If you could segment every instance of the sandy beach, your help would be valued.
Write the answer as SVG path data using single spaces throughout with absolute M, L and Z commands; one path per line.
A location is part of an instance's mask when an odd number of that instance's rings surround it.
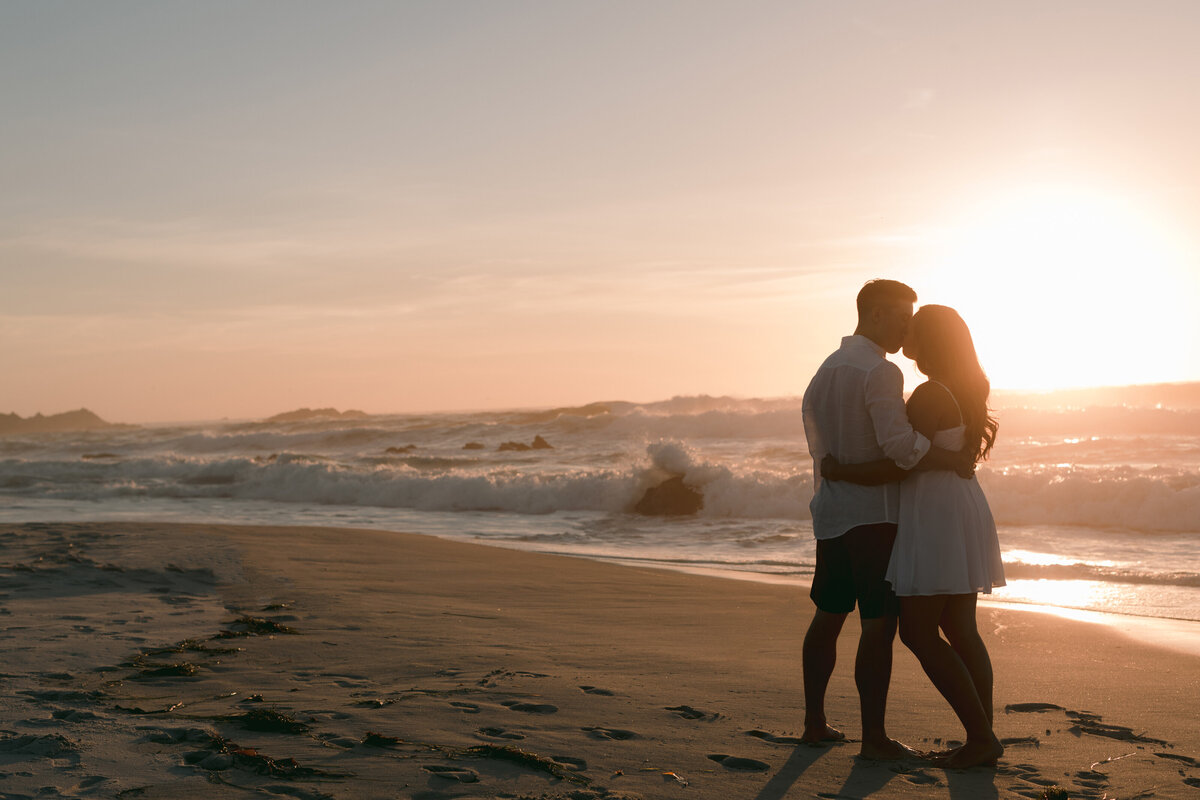
M 0 529 L 0 620 L 4 659 L 0 672 L 0 795 L 6 798 L 49 797 L 193 798 L 263 796 L 295 798 L 786 798 L 1193 797 L 1200 789 L 1200 660 L 1183 652 L 1153 648 L 1112 628 L 1008 608 L 982 607 L 979 618 L 996 671 L 997 731 L 1008 747 L 996 770 L 945 771 L 924 762 L 878 763 L 857 759 L 857 703 L 851 668 L 858 626 L 847 625 L 830 694 L 831 721 L 849 733 L 852 741 L 820 748 L 796 744 L 802 710 L 799 651 L 811 606 L 803 590 L 450 542 L 423 536 L 357 530 L 110 523 L 10 525 Z M 917 748 L 937 749 L 960 735 L 959 725 L 899 641 L 888 716 L 891 734 Z

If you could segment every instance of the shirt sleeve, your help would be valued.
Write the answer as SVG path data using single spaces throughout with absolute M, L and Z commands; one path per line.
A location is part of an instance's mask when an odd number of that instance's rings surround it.
M 931 446 L 930 440 L 913 429 L 908 420 L 903 397 L 903 374 L 894 364 L 886 361 L 868 373 L 866 381 L 866 405 L 874 426 L 877 441 L 887 457 L 894 461 L 899 467 L 906 470 L 911 469 L 927 454 Z

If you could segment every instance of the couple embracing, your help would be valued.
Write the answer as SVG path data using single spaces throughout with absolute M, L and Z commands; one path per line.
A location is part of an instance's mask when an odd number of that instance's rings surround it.
M 966 729 L 963 746 L 931 757 L 937 764 L 958 768 L 994 764 L 1004 749 L 993 732 L 992 667 L 975 621 L 977 594 L 1005 584 L 995 524 L 974 474 L 975 464 L 989 454 L 998 426 L 987 410 L 989 383 L 979 364 L 969 330 L 957 313 L 946 306 L 926 305 L 913 314 L 917 294 L 902 282 L 878 280 L 867 283 L 857 296 L 858 327 L 820 367 L 803 396 L 803 420 L 814 467 L 815 492 L 811 506 L 817 553 L 811 596 L 817 608 L 803 643 L 806 742 L 844 739 L 827 721 L 823 700 L 835 664 L 837 638 L 849 613 L 858 607 L 862 630 L 854 668 L 862 719 L 862 757 L 894 759 L 920 755 L 886 735 L 885 710 L 892 665 L 892 648 L 896 630 Z M 902 372 L 884 356 L 902 350 L 930 380 L 916 388 L 905 407 Z

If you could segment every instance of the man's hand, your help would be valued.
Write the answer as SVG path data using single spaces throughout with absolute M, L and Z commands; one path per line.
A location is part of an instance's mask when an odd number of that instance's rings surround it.
M 963 479 L 970 479 L 975 476 L 976 466 L 975 453 L 968 453 L 965 449 L 956 455 L 954 471 Z

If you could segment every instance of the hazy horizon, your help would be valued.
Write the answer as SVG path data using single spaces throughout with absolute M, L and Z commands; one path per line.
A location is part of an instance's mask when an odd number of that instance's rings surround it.
M 1179 0 L 1144 6 L 1112 1 L 941 3 L 933 0 L 836 4 L 692 2 L 352 2 L 319 4 L 112 0 L 102 4 L 21 3 L 0 5 L 0 87 L 7 105 L 0 137 L 1 369 L 7 381 L 0 409 L 26 416 L 86 406 L 109 421 L 252 419 L 303 406 L 388 412 L 576 406 L 607 397 L 799 396 L 818 363 L 854 328 L 854 296 L 865 280 L 888 276 L 964 313 L 996 390 L 1200 381 L 1200 321 L 1190 306 L 1200 294 L 1200 108 L 1192 101 L 1200 54 L 1193 42 L 1200 6 Z
M 340 413 L 361 412 L 369 416 L 405 416 L 471 414 L 496 414 L 579 409 L 594 405 L 625 404 L 636 406 L 666 405 L 673 401 L 702 400 L 773 404 L 801 401 L 802 394 L 761 397 L 734 395 L 673 395 L 659 398 L 603 397 L 576 404 L 535 404 L 520 406 L 395 410 L 366 408 L 353 405 L 337 407 L 300 403 L 274 409 L 261 414 L 232 417 L 201 416 L 192 418 L 172 418 L 161 416 L 138 419 L 111 418 L 85 403 L 54 410 L 40 409 L 29 414 L 21 414 L 0 408 L 0 415 L 13 414 L 28 419 L 39 414 L 47 417 L 79 411 L 91 411 L 108 423 L 128 425 L 191 424 L 218 422 L 254 422 L 295 411 L 332 409 Z M 1041 390 L 1021 390 L 993 389 L 990 404 L 994 410 L 1019 408 L 1027 405 L 1048 410 L 1080 406 L 1108 407 L 1124 405 L 1147 407 L 1160 403 L 1163 409 L 1183 410 L 1200 409 L 1200 381 L 1082 387 Z M 911 392 L 913 384 L 905 388 Z

